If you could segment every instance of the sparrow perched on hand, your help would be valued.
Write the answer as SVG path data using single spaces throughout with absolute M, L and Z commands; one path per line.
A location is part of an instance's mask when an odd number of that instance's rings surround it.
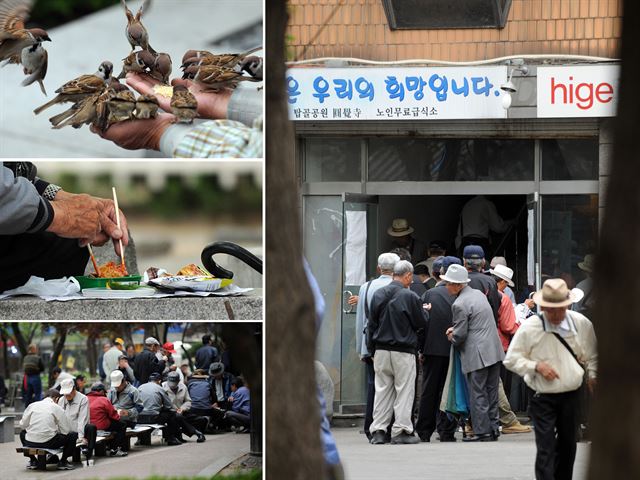
M 133 119 L 134 117 L 134 112 L 136 108 L 136 98 L 132 91 L 127 88 L 116 92 L 106 103 L 109 112 L 108 119 L 108 124 L 111 124 Z
M 33 111 L 37 115 L 46 109 L 58 103 L 71 102 L 78 102 L 84 98 L 103 91 L 106 87 L 106 83 L 111 77 L 113 69 L 112 63 L 108 61 L 103 61 L 97 72 L 91 75 L 83 75 L 66 83 L 56 91 L 58 95 L 53 99 Z
M 125 77 L 127 73 L 131 72 L 138 73 L 146 73 L 150 71 L 149 65 L 153 65 L 155 62 L 155 56 L 150 52 L 146 50 L 139 50 L 133 52 L 124 59 L 123 60 L 123 69 L 117 78 L 121 79 Z
M 150 69 L 149 75 L 165 84 L 169 84 L 169 80 L 172 72 L 172 62 L 171 58 L 168 54 L 164 53 L 159 53 L 155 55 L 153 63 L 147 65 Z
M 136 106 L 134 116 L 137 119 L 145 119 L 156 118 L 159 107 L 159 103 L 156 97 L 152 95 L 141 95 L 136 101 Z
M 29 77 L 23 81 L 22 85 L 27 86 L 37 81 L 46 96 L 46 91 L 42 82 L 46 75 L 48 55 L 46 51 L 42 46 L 42 42 L 51 40 L 45 30 L 39 28 L 25 29 L 24 22 L 28 19 L 30 10 L 33 4 L 33 0 L 2 0 L 0 4 L 0 60 L 6 63 L 23 64 L 24 72 Z
M 253 77 L 245 76 L 240 72 L 228 68 L 211 65 L 209 66 L 201 66 L 193 65 L 186 68 L 184 72 L 183 79 L 191 79 L 205 90 L 217 92 L 225 88 L 235 89 L 240 81 L 248 81 L 257 82 L 262 80 Z
M 173 90 L 173 95 L 170 104 L 173 113 L 177 118 L 177 122 L 182 123 L 192 123 L 194 118 L 197 116 L 197 106 L 198 106 L 196 97 L 183 85 L 176 85 Z
M 109 119 L 110 113 L 108 103 L 118 92 L 129 90 L 127 86 L 121 83 L 116 78 L 112 77 L 107 83 L 107 87 L 100 96 L 97 101 L 97 115 L 94 125 L 104 132 L 109 126 Z
M 190 66 L 195 65 L 201 66 L 204 65 L 214 65 L 233 69 L 243 61 L 250 54 L 262 49 L 262 47 L 256 47 L 245 52 L 236 54 L 214 54 L 205 50 L 188 50 L 183 57 L 181 68 L 184 70 Z
M 74 128 L 78 129 L 83 125 L 93 123 L 97 117 L 97 102 L 101 94 L 96 92 L 95 94 L 88 96 L 74 104 L 71 108 L 64 112 L 51 118 L 50 120 L 53 129 L 60 129 L 66 126 L 70 125 Z
M 263 58 L 256 56 L 247 56 L 242 61 L 239 66 L 241 71 L 246 72 L 254 78 L 258 80 L 263 80 Z
M 154 49 L 149 44 L 149 36 L 147 31 L 141 21 L 142 16 L 148 9 L 151 0 L 145 0 L 135 16 L 133 14 L 126 4 L 126 0 L 121 0 L 127 19 L 127 26 L 125 31 L 127 39 L 130 44 L 133 52 L 138 45 L 143 49 L 149 51 L 152 53 L 156 53 Z

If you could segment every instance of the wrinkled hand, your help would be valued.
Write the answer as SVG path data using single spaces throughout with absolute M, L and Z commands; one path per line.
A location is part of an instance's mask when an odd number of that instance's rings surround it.
M 128 224 L 124 214 L 120 209 L 120 218 L 121 228 L 117 228 L 117 222 L 115 206 L 114 202 L 109 199 L 97 199 L 101 201 L 103 207 L 100 218 L 101 226 L 101 231 L 93 244 L 100 246 L 110 240 L 112 240 L 116 254 L 120 256 L 122 252 L 120 250 L 119 240 L 122 240 L 123 248 L 129 244 Z
M 129 150 L 137 150 L 141 149 L 156 150 L 160 150 L 160 141 L 162 136 L 168 127 L 174 122 L 175 118 L 173 115 L 165 113 L 159 113 L 157 117 L 153 119 L 141 120 L 131 120 L 112 124 L 105 132 L 93 125 L 90 128 L 92 132 L 107 140 L 111 141 L 122 148 Z
M 450 342 L 452 341 L 453 331 L 453 327 L 449 327 L 446 331 L 445 333 L 447 337 Z
M 352 295 L 348 298 L 347 303 L 347 304 L 353 306 L 353 305 L 357 305 L 359 298 L 359 296 L 357 295 Z
M 531 299 L 527 298 L 524 302 L 529 309 L 532 310 L 535 306 L 535 302 Z
M 55 200 L 51 202 L 53 208 L 54 214 L 53 220 L 47 230 L 48 231 L 55 234 L 60 237 L 80 239 L 80 245 L 84 246 L 95 241 L 101 231 L 100 214 L 102 210 L 99 199 L 83 194 L 77 195 L 67 194 L 63 196 L 57 195 Z
M 182 85 L 188 88 L 194 95 L 198 102 L 198 113 L 199 117 L 209 119 L 227 119 L 227 110 L 232 91 L 228 89 L 224 89 L 220 92 L 216 93 L 205 91 L 196 84 L 189 80 L 175 79 L 171 81 L 172 86 Z M 145 74 L 128 73 L 126 79 L 126 81 L 129 86 L 142 94 L 153 95 L 158 99 L 160 106 L 165 112 L 171 112 L 170 99 L 156 94 L 153 86 L 161 84 L 161 82 Z
M 560 378 L 558 374 L 550 365 L 543 361 L 541 361 L 536 364 L 536 371 L 542 375 L 546 380 L 551 381 Z

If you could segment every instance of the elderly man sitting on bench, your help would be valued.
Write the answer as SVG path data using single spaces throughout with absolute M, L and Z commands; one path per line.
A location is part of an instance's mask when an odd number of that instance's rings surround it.
M 52 389 L 46 392 L 43 400 L 31 403 L 25 411 L 20 422 L 21 429 L 20 438 L 23 446 L 47 449 L 56 449 L 63 448 L 62 457 L 58 463 L 57 470 L 73 470 L 73 466 L 66 459 L 73 455 L 78 435 L 73 429 L 64 411 L 56 402 L 61 393 Z M 30 461 L 27 468 L 33 470 L 37 468 L 37 461 L 34 456 L 30 456 Z
M 92 457 L 96 442 L 97 434 L 97 430 L 96 426 L 90 423 L 90 417 L 89 400 L 85 395 L 77 391 L 75 387 L 75 383 L 73 379 L 66 379 L 61 382 L 61 386 L 60 390 L 61 396 L 58 400 L 58 405 L 62 407 L 72 427 L 78 434 L 78 439 L 84 444 L 81 448 L 88 460 Z
M 86 396 L 89 400 L 90 418 L 90 422 L 95 425 L 97 429 L 115 433 L 115 438 L 112 443 L 110 454 L 112 456 L 120 457 L 127 456 L 129 444 L 126 438 L 126 423 L 122 421 L 120 416 L 111 402 L 107 399 L 104 384 L 97 382 L 92 385 L 91 392 Z
M 139 413 L 143 410 L 143 404 L 138 390 L 125 379 L 122 371 L 116 370 L 110 373 L 111 387 L 106 396 L 116 409 L 121 418 L 121 420 L 125 422 L 128 427 L 135 427 Z

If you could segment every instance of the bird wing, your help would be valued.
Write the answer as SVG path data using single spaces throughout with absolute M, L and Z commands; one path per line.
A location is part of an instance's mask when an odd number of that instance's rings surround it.
M 171 103 L 171 107 L 180 108 L 197 108 L 197 101 L 195 97 L 191 93 L 187 91 L 177 92 L 172 98 Z
M 121 3 L 125 10 L 125 13 L 128 20 L 132 20 L 133 19 L 133 15 L 131 11 L 126 4 L 126 2 L 125 0 L 121 0 Z
M 66 95 L 81 94 L 88 94 L 101 91 L 105 88 L 105 83 L 101 78 L 95 75 L 83 75 L 73 80 L 68 82 L 58 89 L 55 93 L 61 93 Z
M 9 38 L 16 38 L 16 32 L 24 29 L 33 5 L 33 0 L 5 0 L 0 2 L 0 41 Z
M 203 68 L 201 67 L 199 79 L 204 82 L 223 82 L 232 81 L 242 76 L 242 75 L 232 70 L 220 68 Z
M 147 13 L 151 3 L 151 0 L 145 0 L 142 5 L 138 11 L 136 15 L 136 20 L 140 20 L 145 13 Z

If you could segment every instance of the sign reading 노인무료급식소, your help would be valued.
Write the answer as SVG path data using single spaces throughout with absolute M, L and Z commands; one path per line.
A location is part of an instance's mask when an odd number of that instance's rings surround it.
M 620 72 L 619 65 L 591 65 L 587 66 L 575 66 L 537 67 L 537 114 L 538 118 L 563 117 L 610 117 L 616 115 Z
M 499 87 L 507 81 L 507 66 L 493 66 L 489 67 L 407 67 L 385 68 L 290 68 L 287 73 L 287 89 L 290 118 L 294 120 L 419 120 L 507 118 L 506 110 L 502 105 L 502 92 Z

